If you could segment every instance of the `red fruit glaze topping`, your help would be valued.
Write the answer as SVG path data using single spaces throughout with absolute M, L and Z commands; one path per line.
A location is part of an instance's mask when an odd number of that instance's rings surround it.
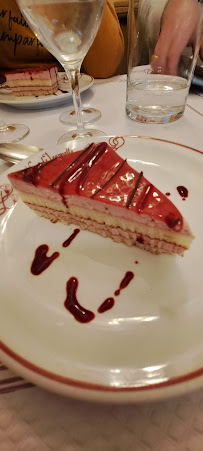
M 182 230 L 183 220 L 181 214 L 170 200 L 149 182 L 144 178 L 143 173 L 139 173 L 130 167 L 106 142 L 96 144 L 92 144 L 82 151 L 75 152 L 61 155 L 47 163 L 38 164 L 37 166 L 8 175 L 15 188 L 14 180 L 23 180 L 28 183 L 38 187 L 48 188 L 61 194 L 64 204 L 66 195 L 77 195 L 88 198 L 92 197 L 96 200 L 103 203 L 116 206 L 120 208 L 128 208 L 128 210 L 163 222 L 170 228 L 176 231 Z

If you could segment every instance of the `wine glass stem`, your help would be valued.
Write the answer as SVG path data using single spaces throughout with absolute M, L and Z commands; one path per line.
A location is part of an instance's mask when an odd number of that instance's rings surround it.
M 82 109 L 81 99 L 80 95 L 79 84 L 80 68 L 72 69 L 71 70 L 65 68 L 67 73 L 68 79 L 70 80 L 72 92 L 73 102 L 75 110 L 76 121 L 77 127 L 77 134 L 83 136 L 87 133 L 86 132 L 83 124 L 81 111 Z

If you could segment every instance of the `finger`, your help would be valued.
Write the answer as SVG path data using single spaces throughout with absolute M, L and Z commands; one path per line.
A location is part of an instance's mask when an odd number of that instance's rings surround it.
M 172 75 L 177 75 L 178 69 L 178 65 L 181 54 L 186 45 L 188 40 L 188 36 L 187 33 L 181 32 L 181 33 L 176 35 L 171 42 L 170 45 L 167 56 L 167 74 Z
M 156 73 L 160 73 L 164 74 L 166 71 L 168 50 L 170 42 L 166 39 L 166 35 L 165 31 L 163 31 L 160 36 L 158 40 L 154 50 L 154 54 L 152 55 L 151 62 L 150 62 L 152 70 Z

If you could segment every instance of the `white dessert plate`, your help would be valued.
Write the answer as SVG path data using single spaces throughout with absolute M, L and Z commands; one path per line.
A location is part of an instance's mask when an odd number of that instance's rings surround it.
M 203 386 L 202 350 L 203 336 L 203 280 L 202 275 L 203 213 L 202 209 L 203 189 L 202 179 L 203 167 L 203 154 L 196 150 L 162 140 L 139 137 L 101 137 L 107 142 L 138 171 L 143 171 L 145 176 L 173 201 L 189 223 L 195 236 L 190 249 L 184 256 L 153 255 L 140 249 L 119 244 L 86 231 L 80 231 L 66 248 L 62 246 L 65 240 L 73 236 L 76 226 L 72 225 L 54 224 L 37 216 L 19 200 L 15 203 L 15 197 L 7 178 L 8 172 L 47 160 L 68 148 L 74 151 L 83 148 L 89 140 L 76 140 L 40 153 L 12 168 L 0 177 L 0 291 L 1 295 L 0 312 L 0 328 L 1 334 L 0 359 L 15 372 L 33 383 L 57 393 L 89 400 L 115 403 L 148 401 L 167 398 L 185 393 Z M 79 304 L 95 314 L 94 320 L 82 324 L 71 315 L 64 305 L 66 297 L 66 283 L 73 277 L 78 284 L 75 294 Z M 32 274 L 31 267 L 36 249 L 43 244 L 49 246 L 48 257 L 57 251 L 59 255 L 46 270 L 37 276 Z M 119 297 L 115 293 L 127 272 L 133 273 L 134 277 L 125 289 L 121 289 Z M 99 314 L 98 309 L 105 300 L 112 297 L 115 302 L 112 308 Z M 188 197 L 182 198 L 177 189 L 180 185 L 188 189 Z
M 19 109 L 38 109 L 51 108 L 62 105 L 67 103 L 68 100 L 72 100 L 72 96 L 70 84 L 66 79 L 65 73 L 58 73 L 59 81 L 61 84 L 61 89 L 58 90 L 55 95 L 41 96 L 37 97 L 33 96 L 27 96 L 17 97 L 13 95 L 9 89 L 4 89 L 0 90 L 0 103 L 6 104 Z M 90 76 L 86 74 L 81 74 L 79 83 L 80 85 L 80 93 L 88 89 L 93 85 L 94 79 Z

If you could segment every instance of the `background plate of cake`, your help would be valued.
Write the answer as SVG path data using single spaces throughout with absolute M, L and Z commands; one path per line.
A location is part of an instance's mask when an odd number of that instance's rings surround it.
M 66 75 L 64 72 L 58 72 L 56 67 L 40 66 L 39 68 L 29 69 L 24 69 L 5 74 L 6 78 L 5 84 L 1 87 L 0 94 L 0 102 L 17 108 L 26 109 L 50 108 L 64 104 L 66 104 L 68 100 L 72 100 L 71 87 Z M 91 87 L 94 81 L 93 77 L 86 74 L 80 74 L 80 91 L 82 92 Z
M 1 294 L 0 313 L 0 326 L 1 334 L 0 359 L 15 372 L 35 384 L 57 393 L 89 400 L 116 403 L 163 399 L 182 394 L 201 387 L 203 383 L 202 350 L 203 299 L 202 256 L 203 236 L 202 185 L 203 154 L 199 151 L 166 141 L 139 137 L 102 137 L 102 141 L 118 156 L 119 166 L 116 171 L 123 171 L 127 164 L 140 175 L 139 180 L 147 180 L 164 194 L 161 201 L 169 199 L 188 223 L 194 237 L 189 250 L 184 251 L 184 256 L 163 254 L 157 255 L 136 246 L 130 246 L 82 229 L 76 224 L 65 225 L 61 222 L 52 222 L 35 214 L 17 195 L 7 174 L 20 170 L 20 174 L 12 177 L 30 186 L 38 187 L 38 176 L 44 197 L 48 197 L 45 184 L 46 174 L 55 156 L 71 155 L 77 170 L 80 157 L 90 143 L 88 139 L 63 144 L 52 149 L 47 149 L 11 168 L 0 177 L 0 290 Z M 84 170 L 79 187 L 84 188 L 88 175 L 86 169 L 88 159 L 82 161 Z M 75 175 L 72 163 L 62 172 L 74 180 Z M 75 307 L 82 308 L 86 321 L 82 322 L 76 312 Z M 120 180 L 126 182 L 128 172 L 120 173 Z M 97 165 L 101 155 L 93 153 Z M 102 202 L 102 190 L 98 188 L 99 195 Z M 101 139 L 96 138 L 95 145 L 99 144 Z M 117 172 L 114 189 L 117 189 Z M 151 194 L 156 197 L 155 191 L 151 189 Z M 53 208 L 52 199 L 48 208 Z M 103 164 L 103 174 L 107 170 Z M 109 182 L 113 185 L 113 176 Z M 56 187 L 58 176 L 54 181 Z M 107 189 L 106 181 L 103 185 Z

